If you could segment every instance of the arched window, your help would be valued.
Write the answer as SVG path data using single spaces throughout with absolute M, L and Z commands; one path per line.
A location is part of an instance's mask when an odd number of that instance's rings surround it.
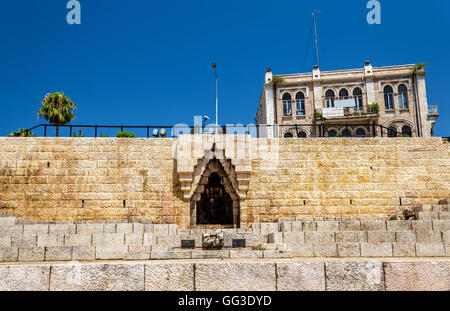
M 360 128 L 356 130 L 356 137 L 361 138 L 365 138 L 366 136 L 366 131 L 364 129 Z
M 355 88 L 353 91 L 353 95 L 355 99 L 355 111 L 363 111 L 363 98 L 362 93 L 363 95 L 361 88 Z
M 342 135 L 340 136 L 346 137 L 350 137 L 352 136 L 350 130 L 345 129 L 342 131 Z
M 394 127 L 392 126 L 388 128 L 388 137 L 397 137 L 397 129 Z
M 330 90 L 327 90 L 325 94 L 326 100 L 326 107 L 329 108 L 334 107 L 335 96 L 335 92 L 333 90 L 329 89 Z
M 337 137 L 338 135 L 338 133 L 334 130 L 329 130 L 328 133 L 328 137 Z
M 287 132 L 284 134 L 284 138 L 293 138 L 294 137 L 293 133 L 289 132 Z
M 410 126 L 406 125 L 402 127 L 402 136 L 407 137 L 412 137 L 412 131 Z
M 342 99 L 347 99 L 349 98 L 349 94 L 347 90 L 347 89 L 344 88 L 340 90 L 339 93 L 339 97 L 342 101 Z
M 304 92 L 298 92 L 296 95 L 296 115 L 305 115 L 305 97 L 303 93 Z
M 398 88 L 399 98 L 399 106 L 401 109 L 404 108 L 409 108 L 408 97 L 407 88 L 405 85 L 401 84 Z
M 299 133 L 298 131 L 297 137 L 300 138 L 306 138 L 307 136 L 307 134 L 305 132 L 301 131 Z
M 286 116 L 292 116 L 292 109 L 291 96 L 289 93 L 285 93 L 283 96 L 283 115 Z
M 393 90 L 391 86 L 386 86 L 385 85 L 384 90 L 385 109 L 386 110 L 393 110 L 394 108 L 394 97 Z

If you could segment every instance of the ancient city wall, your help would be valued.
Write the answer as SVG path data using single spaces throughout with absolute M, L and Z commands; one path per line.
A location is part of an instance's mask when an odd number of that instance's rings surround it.
M 240 221 L 242 226 L 247 227 L 252 223 L 275 221 L 280 217 L 310 216 L 321 217 L 389 216 L 412 204 L 435 204 L 441 199 L 450 197 L 450 169 L 449 144 L 438 138 L 378 138 L 356 139 L 333 138 L 315 139 L 284 139 L 280 140 L 254 139 L 247 137 L 247 149 L 266 144 L 277 145 L 277 156 L 265 157 L 263 152 L 247 154 L 245 170 L 249 172 L 248 185 L 235 190 L 239 193 Z M 180 168 L 174 157 L 176 139 L 58 138 L 0 138 L 0 210 L 24 218 L 37 221 L 52 221 L 114 219 L 147 219 L 155 223 L 175 223 L 187 229 L 190 225 L 190 201 L 180 180 Z M 234 159 L 231 165 L 236 167 L 236 175 L 242 175 L 237 168 L 239 161 Z M 198 159 L 194 157 L 191 163 L 196 164 Z M 244 183 L 238 176 L 236 183 Z

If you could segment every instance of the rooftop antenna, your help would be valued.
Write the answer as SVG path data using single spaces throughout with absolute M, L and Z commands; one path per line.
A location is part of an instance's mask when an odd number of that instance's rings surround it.
M 319 68 L 320 66 L 319 56 L 318 43 L 317 27 L 316 24 L 316 13 L 322 13 L 321 11 L 317 10 L 313 10 L 312 13 L 314 24 L 315 38 L 316 52 L 317 64 Z

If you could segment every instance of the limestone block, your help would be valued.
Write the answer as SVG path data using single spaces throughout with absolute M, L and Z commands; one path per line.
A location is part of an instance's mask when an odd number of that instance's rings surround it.
M 4 265 L 0 265 L 0 291 L 48 291 L 49 287 L 50 270 L 50 266 L 46 265 L 14 265 L 8 266 Z
M 19 247 L 19 256 L 18 261 L 25 262 L 31 262 L 44 261 L 45 255 L 45 248 L 43 247 Z
M 5 226 L 14 226 L 16 223 L 16 218 L 14 217 L 0 217 L 0 227 Z
M 304 232 L 284 232 L 283 235 L 283 242 L 285 243 L 292 244 L 305 243 L 305 236 Z
M 143 238 L 143 245 L 156 245 L 156 242 L 157 240 L 153 233 L 144 233 Z
M 176 224 L 169 224 L 168 227 L 168 235 L 171 236 L 173 235 L 177 235 L 178 225 Z
M 270 233 L 268 237 L 269 241 L 269 243 L 283 243 L 283 233 L 281 232 L 278 232 L 274 233 Z
M 72 260 L 72 247 L 56 246 L 58 247 L 46 247 L 45 252 L 45 261 L 68 261 Z
M 92 244 L 92 235 L 68 234 L 70 235 L 65 235 L 64 240 L 64 245 L 67 246 L 91 246 Z
M 12 226 L 0 226 L 0 235 L 19 235 L 23 234 L 23 225 L 16 225 Z
M 337 243 L 337 247 L 338 257 L 361 257 L 360 244 L 361 243 L 343 242 L 341 243 Z
M 31 224 L 29 225 L 24 225 L 23 234 L 26 235 L 49 234 L 49 225 L 41 224 Z
M 444 257 L 445 255 L 445 251 L 444 244 L 442 243 L 416 243 L 416 253 L 418 257 Z
M 393 256 L 392 249 L 392 243 L 361 243 L 361 256 L 364 257 L 391 257 Z
M 104 232 L 104 224 L 77 224 L 77 234 L 82 235 L 99 234 L 103 234 Z
M 337 221 L 318 221 L 317 224 L 317 231 L 339 231 L 339 222 Z
M 441 231 L 450 230 L 450 220 L 433 220 L 433 230 L 439 230 Z
M 280 231 L 283 232 L 291 232 L 292 230 L 292 222 L 290 221 L 285 221 L 280 223 Z
M 13 246 L 11 244 L 11 236 L 0 236 L 0 247 L 9 247 Z
M 317 257 L 337 257 L 337 244 L 335 243 L 320 242 L 318 243 L 313 243 L 314 256 Z
M 103 234 L 101 233 L 108 234 L 112 234 L 116 233 L 116 229 L 118 224 L 114 223 L 105 223 L 103 226 L 103 232 L 97 232 L 97 234 Z
M 308 262 L 304 263 L 300 262 L 296 263 L 295 262 L 283 263 L 276 263 L 277 275 L 277 290 L 282 291 L 325 291 L 325 267 L 324 262 Z
M 124 245 L 125 238 L 125 234 L 121 234 L 117 233 L 119 234 L 93 234 L 93 245 L 97 246 L 98 245 L 107 245 L 111 246 L 120 245 Z
M 132 234 L 125 234 L 125 245 L 143 245 L 143 233 L 134 233 Z
M 438 220 L 439 218 L 439 212 L 418 212 L 418 219 L 421 220 Z
M 295 221 L 291 222 L 291 230 L 292 232 L 296 232 L 303 231 L 303 222 L 301 221 Z
M 194 285 L 194 263 L 187 263 L 169 262 L 167 263 L 153 263 L 145 264 L 145 291 L 191 291 L 195 290 Z
M 305 232 L 305 237 L 306 243 L 332 243 L 335 241 L 334 236 L 334 232 Z
M 445 253 L 446 257 L 450 257 L 450 243 L 445 243 Z
M 253 250 L 230 250 L 230 258 L 255 258 L 253 259 L 263 258 L 263 251 Z
M 450 243 L 450 230 L 446 230 L 448 231 L 443 231 L 443 241 L 446 243 Z
M 140 223 L 133 223 L 133 232 L 134 234 L 141 233 L 141 234 L 144 233 L 144 224 Z
M 411 220 L 388 220 L 387 223 L 387 230 L 392 231 L 411 230 L 412 226 L 412 224 Z
M 165 224 L 154 224 L 153 227 L 153 231 L 156 236 L 168 236 L 169 234 L 169 225 Z
M 151 259 L 190 259 L 191 257 L 191 251 L 182 250 L 172 251 L 155 251 L 152 249 L 150 256 Z
M 297 243 L 289 246 L 289 247 L 292 251 L 293 256 L 296 257 L 314 257 L 314 252 L 313 245 L 311 244 L 301 243 Z
M 50 290 L 53 291 L 144 291 L 144 265 L 135 263 L 110 263 L 106 264 L 94 263 L 85 263 L 83 264 L 58 264 L 52 265 L 52 272 L 50 278 Z
M 58 235 L 71 234 L 75 234 L 76 232 L 76 225 L 74 224 L 50 224 L 49 227 L 49 234 L 52 235 Z
M 176 235 L 173 235 L 169 236 L 157 236 L 156 239 L 156 244 L 159 245 L 165 245 L 169 247 L 169 248 L 180 247 L 181 245 L 181 237 Z
M 358 219 L 342 219 L 339 223 L 339 230 L 342 231 L 356 231 L 361 230 L 361 221 Z
M 335 233 L 336 242 L 367 242 L 367 232 L 365 231 L 341 231 Z
M 95 260 L 95 246 L 73 246 L 72 249 L 72 260 L 77 261 L 86 261 Z
M 326 271 L 326 286 L 328 291 L 384 291 L 384 277 L 382 263 L 381 261 L 338 261 L 334 262 L 330 261 L 325 263 Z
M 121 234 L 129 234 L 133 233 L 133 224 L 129 223 L 118 223 L 116 226 L 116 233 Z
M 418 243 L 425 243 L 442 242 L 442 233 L 439 231 L 432 231 L 429 230 L 425 231 L 417 231 L 416 234 L 416 239 Z
M 33 247 L 37 246 L 37 236 L 35 235 L 31 235 L 29 236 L 12 236 L 11 239 L 11 243 L 13 247 Z
M 387 229 L 385 220 L 373 219 L 361 219 L 361 226 L 362 230 L 369 231 L 383 231 Z
M 63 246 L 64 244 L 64 235 L 60 234 L 56 235 L 57 234 L 39 234 L 37 237 L 37 246 L 41 246 L 39 247 L 46 246 L 50 247 Z
M 279 227 L 278 223 L 261 223 L 261 234 L 267 234 L 277 232 L 279 232 Z
M 388 262 L 384 262 L 385 282 L 387 291 L 450 291 L 450 261 L 447 260 L 443 261 L 407 261 L 403 262 L 399 261 Z
M 442 220 L 450 220 L 450 211 L 442 211 L 444 212 L 439 212 L 439 219 Z
M 1 247 L 0 250 L 0 262 L 14 262 L 18 260 L 18 247 Z
M 262 250 L 263 256 L 263 258 L 270 259 L 275 259 L 292 258 L 292 252 L 287 250 L 264 250 L 263 252 Z
M 255 234 L 260 234 L 261 232 L 261 224 L 259 223 L 252 223 L 251 228 L 252 226 L 252 232 Z
M 124 255 L 127 251 L 127 247 L 123 245 L 110 246 L 106 246 L 102 245 L 102 246 L 98 245 L 97 247 L 96 245 L 96 259 L 104 260 L 119 259 L 123 259 Z
M 314 221 L 303 221 L 302 224 L 302 230 L 306 232 L 307 231 L 317 231 L 317 223 Z
M 416 241 L 416 232 L 414 231 L 397 231 L 395 232 L 396 236 L 396 242 L 407 243 L 415 243 Z
M 243 263 L 237 262 L 205 262 L 205 263 L 195 263 L 195 280 L 196 290 L 201 291 L 276 291 L 276 268 L 274 263 L 252 262 L 247 262 Z
M 368 236 L 368 242 L 395 242 L 395 232 L 389 231 L 369 231 L 367 232 Z
M 414 257 L 416 256 L 415 243 L 393 243 L 393 256 L 396 257 Z
M 412 220 L 412 229 L 417 231 L 422 230 L 432 230 L 432 221 L 430 220 Z
M 144 224 L 143 231 L 144 229 L 144 233 L 153 233 L 154 231 L 154 224 Z

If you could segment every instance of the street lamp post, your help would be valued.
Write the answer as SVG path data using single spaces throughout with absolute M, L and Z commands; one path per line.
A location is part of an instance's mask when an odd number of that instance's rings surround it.
M 218 77 L 216 67 L 216 63 L 214 62 L 213 61 L 212 66 L 214 69 L 215 76 L 216 80 L 216 130 L 217 132 L 218 124 Z

